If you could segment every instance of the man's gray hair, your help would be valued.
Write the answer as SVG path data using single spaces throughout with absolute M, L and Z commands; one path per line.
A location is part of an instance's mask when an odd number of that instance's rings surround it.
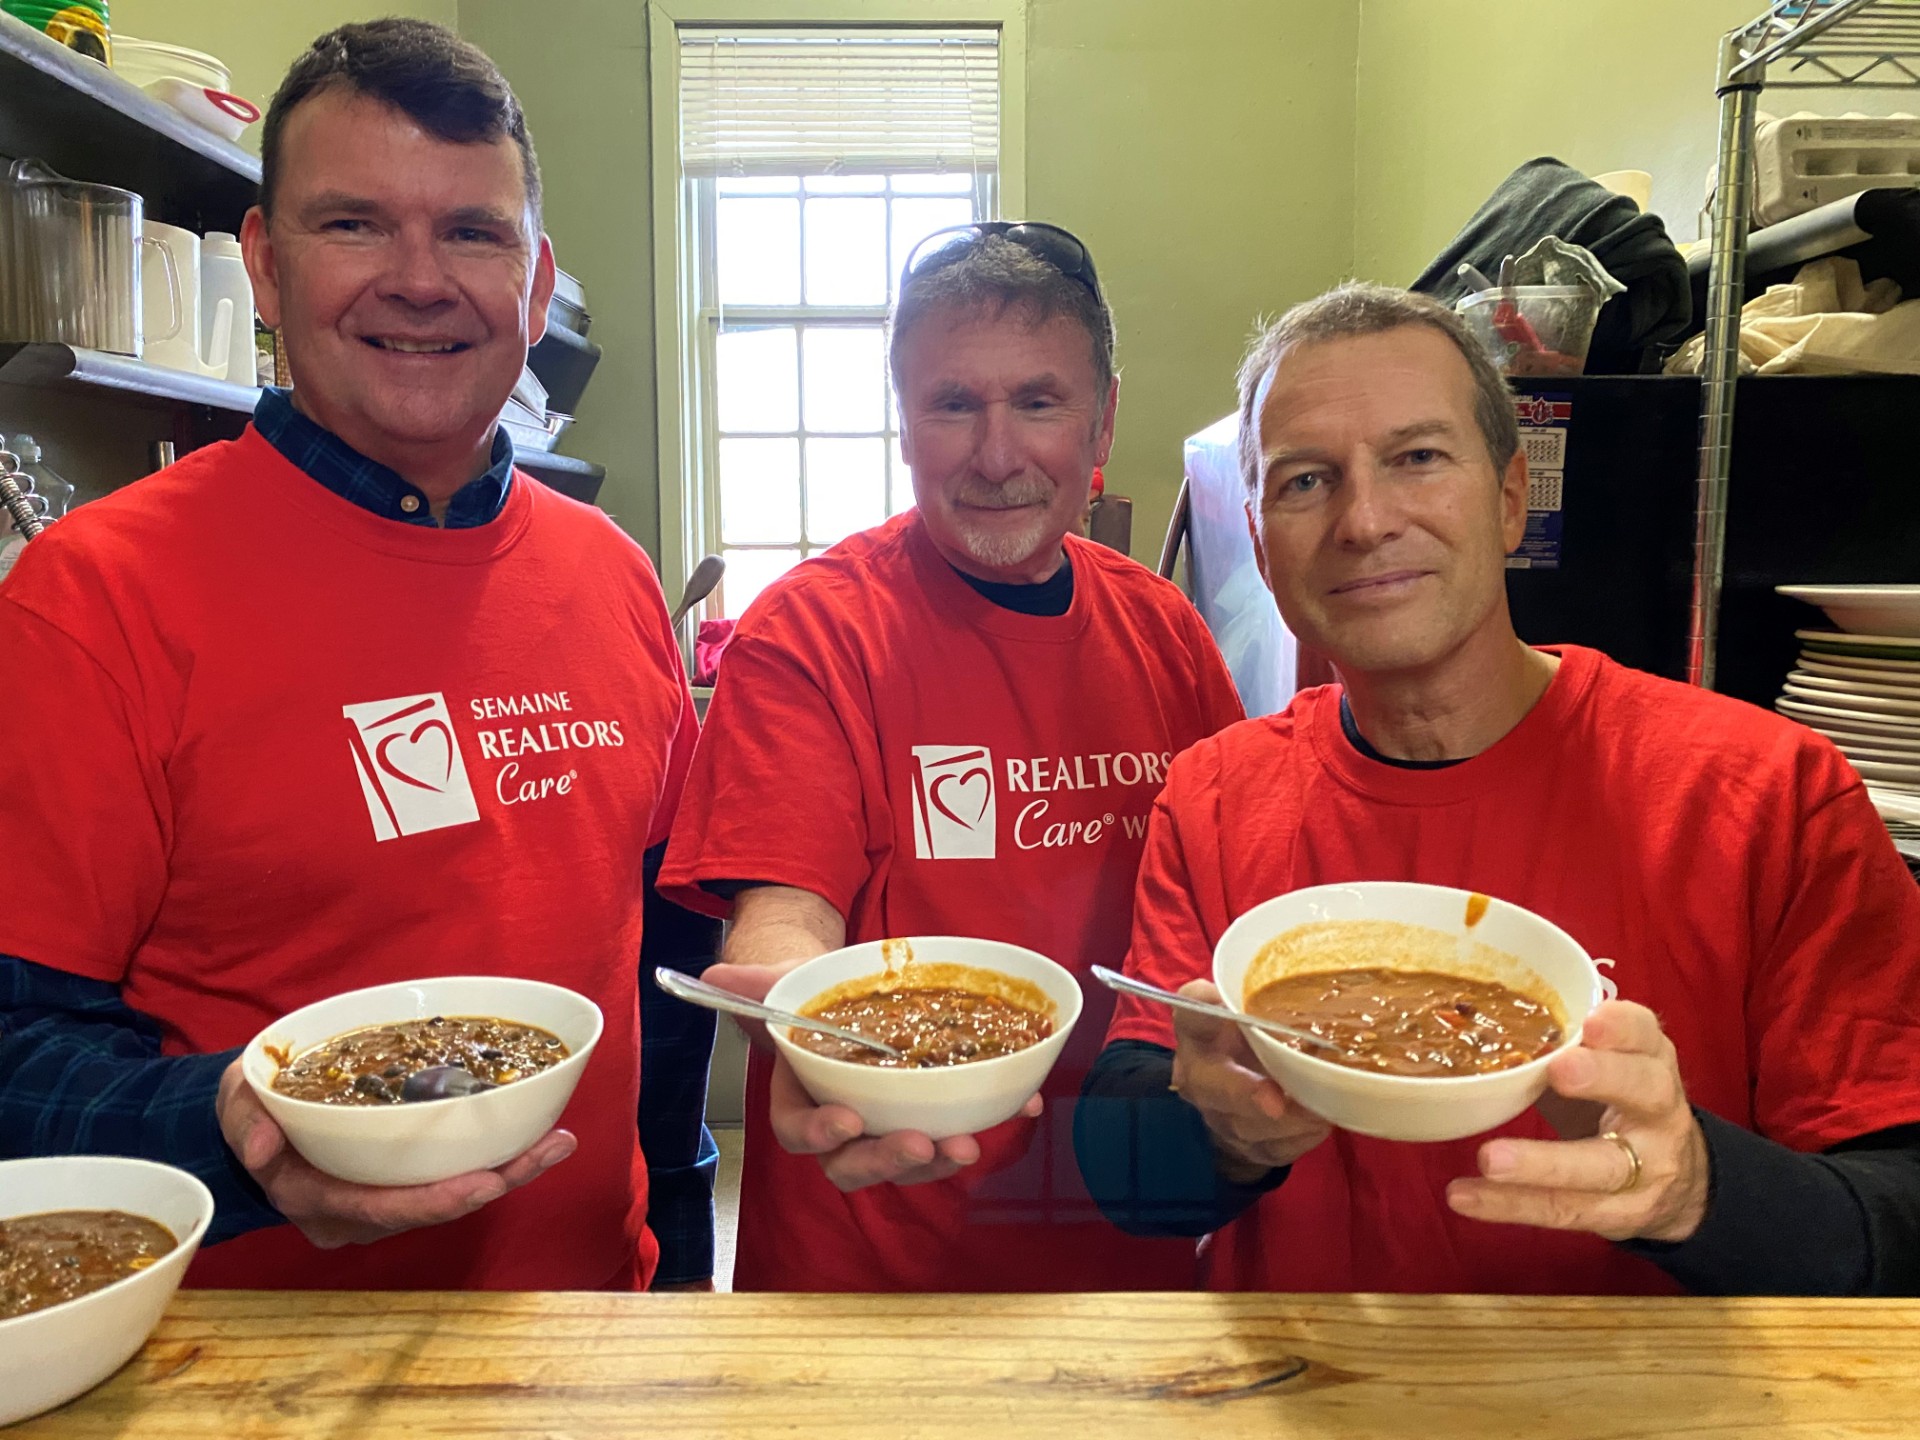
M 1260 454 L 1255 400 L 1263 380 L 1289 349 L 1299 345 L 1380 334 L 1409 326 L 1426 326 L 1444 335 L 1461 354 L 1471 373 L 1475 391 L 1474 416 L 1497 475 L 1502 475 L 1520 445 L 1512 394 L 1504 378 L 1455 312 L 1430 297 L 1379 284 L 1350 282 L 1294 307 L 1259 330 L 1238 370 L 1241 470 L 1249 495 L 1259 502 Z
M 984 312 L 996 318 L 1012 310 L 1036 327 L 1062 314 L 1073 319 L 1087 332 L 1102 405 L 1114 373 L 1115 330 L 1111 311 L 1084 282 L 1066 274 L 1025 247 L 997 235 L 964 234 L 938 249 L 903 281 L 890 319 L 889 360 L 896 392 L 901 389 L 901 355 L 905 337 L 932 311 L 949 309 L 963 313 Z

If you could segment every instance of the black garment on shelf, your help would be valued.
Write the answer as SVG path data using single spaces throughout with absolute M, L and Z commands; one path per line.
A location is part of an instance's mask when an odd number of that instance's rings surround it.
M 1524 163 L 1497 188 L 1457 236 L 1409 287 L 1452 305 L 1469 290 L 1453 273 L 1465 261 L 1493 278 L 1505 254 L 1521 255 L 1547 235 L 1587 248 L 1627 290 L 1613 297 L 1601 311 L 1589 350 L 1586 374 L 1639 373 L 1642 354 L 1651 346 L 1677 341 L 1687 330 L 1693 306 L 1686 264 L 1658 216 L 1641 213 L 1631 199 L 1614 193 L 1557 159 L 1542 157 Z

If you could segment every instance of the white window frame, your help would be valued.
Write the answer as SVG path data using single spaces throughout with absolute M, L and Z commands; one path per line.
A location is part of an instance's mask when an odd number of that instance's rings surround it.
M 661 579 L 669 598 L 678 594 L 699 557 L 720 550 L 716 455 L 711 453 L 698 417 L 713 414 L 714 395 L 689 393 L 685 377 L 696 373 L 709 393 L 713 376 L 711 357 L 694 369 L 690 358 L 707 344 L 696 302 L 697 215 L 691 211 L 681 173 L 679 30 L 681 26 L 869 26 L 888 29 L 977 27 L 998 29 L 1000 78 L 998 207 L 1003 216 L 1025 216 L 1026 0 L 709 0 L 648 0 L 652 129 L 654 281 Z

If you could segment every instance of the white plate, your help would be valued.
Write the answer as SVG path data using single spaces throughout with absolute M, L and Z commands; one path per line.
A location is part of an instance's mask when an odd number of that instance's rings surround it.
M 1793 671 L 1787 678 L 1788 687 L 1797 686 L 1805 690 L 1826 692 L 1838 695 L 1876 697 L 1905 700 L 1920 700 L 1920 681 L 1904 684 L 1886 684 L 1879 680 L 1867 680 L 1856 676 L 1832 677 L 1802 669 Z
M 1823 646 L 1846 650 L 1864 647 L 1888 647 L 1900 650 L 1917 652 L 1915 658 L 1920 658 L 1920 637 L 1804 629 L 1795 631 L 1796 638 Z
M 1815 703 L 1860 713 L 1913 716 L 1915 726 L 1920 729 L 1920 699 L 1890 698 L 1864 694 L 1857 690 L 1833 691 L 1805 685 L 1789 678 L 1785 688 L 1789 695 Z
M 1856 680 L 1874 684 L 1900 685 L 1920 689 L 1920 662 L 1906 667 L 1894 662 L 1834 657 L 1813 652 L 1802 652 L 1797 666 L 1806 672 L 1831 678 Z
M 1778 593 L 1821 607 L 1838 628 L 1857 634 L 1870 632 L 1920 638 L 1920 585 L 1840 585 L 1834 586 L 1785 585 L 1775 587 Z
M 1865 715 L 1789 695 L 1777 700 L 1776 707 L 1781 713 L 1804 723 L 1845 729 L 1852 733 L 1873 736 L 1888 736 L 1912 739 L 1920 738 L 1920 721 L 1906 721 L 1898 717 Z
M 1827 735 L 1848 759 L 1907 764 L 1920 764 L 1920 741 L 1910 743 L 1889 737 L 1869 736 L 1865 737 L 1842 734 Z
M 1902 764 L 1882 761 L 1850 760 L 1849 763 L 1866 779 L 1891 786 L 1920 788 L 1920 764 Z

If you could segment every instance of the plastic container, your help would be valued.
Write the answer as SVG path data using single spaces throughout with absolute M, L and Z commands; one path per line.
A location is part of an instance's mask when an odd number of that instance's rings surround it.
M 1507 291 L 1495 289 L 1465 296 L 1457 305 L 1458 312 L 1503 374 L 1514 376 L 1575 375 L 1582 373 L 1602 300 L 1583 286 L 1516 286 Z
M 131 83 L 142 87 L 165 78 L 176 78 L 196 86 L 223 92 L 232 89 L 229 68 L 215 56 L 189 48 L 120 35 L 114 41 L 112 69 Z
M 237 238 L 229 232 L 206 233 L 201 242 L 201 271 L 200 304 L 204 342 L 210 352 L 218 352 L 214 329 L 225 313 L 230 335 L 225 380 L 250 387 L 257 383 L 254 335 L 255 315 L 254 295 Z M 222 312 L 219 301 L 230 300 L 230 310 Z
M 1907 186 L 1920 182 L 1920 120 L 1910 116 L 1798 116 L 1763 120 L 1755 127 L 1753 220 L 1756 225 L 1771 225 L 1870 188 Z

